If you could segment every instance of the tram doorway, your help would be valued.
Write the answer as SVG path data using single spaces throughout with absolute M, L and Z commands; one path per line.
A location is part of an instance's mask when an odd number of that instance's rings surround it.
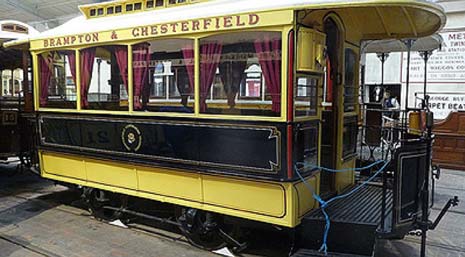
M 326 69 L 324 91 L 324 108 L 322 114 L 322 128 L 321 163 L 322 167 L 337 169 L 338 149 L 343 146 L 339 143 L 338 114 L 341 97 L 338 88 L 342 86 L 342 81 L 340 60 L 342 52 L 341 40 L 342 40 L 341 31 L 338 25 L 334 19 L 330 17 L 325 20 L 324 26 L 324 30 L 326 34 Z M 334 174 L 327 172 L 321 172 L 321 179 L 320 192 L 323 197 L 328 197 L 334 194 L 336 190 L 335 185 L 335 178 Z

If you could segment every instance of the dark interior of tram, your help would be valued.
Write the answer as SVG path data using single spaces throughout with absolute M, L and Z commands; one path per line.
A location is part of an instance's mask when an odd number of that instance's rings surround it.
M 340 31 L 336 23 L 332 18 L 325 19 L 324 30 L 326 34 L 326 50 L 327 60 L 326 81 L 326 92 L 325 101 L 331 103 L 333 99 L 337 99 L 338 90 L 333 90 L 333 87 L 339 85 L 339 68 L 338 57 L 340 54 Z M 322 128 L 321 163 L 323 167 L 335 168 L 337 152 L 335 150 L 337 146 L 337 142 L 333 139 L 337 138 L 337 117 L 338 107 L 337 103 L 332 103 L 332 105 L 323 110 L 322 117 Z M 326 172 L 321 173 L 321 195 L 324 197 L 329 197 L 335 191 L 334 184 L 334 174 Z

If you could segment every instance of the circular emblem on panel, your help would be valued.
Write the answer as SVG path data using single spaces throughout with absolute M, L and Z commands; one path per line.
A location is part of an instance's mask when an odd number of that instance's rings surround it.
M 129 124 L 124 127 L 122 131 L 122 142 L 124 146 L 127 150 L 132 152 L 136 152 L 141 148 L 142 142 L 142 138 L 140 130 L 135 125 Z

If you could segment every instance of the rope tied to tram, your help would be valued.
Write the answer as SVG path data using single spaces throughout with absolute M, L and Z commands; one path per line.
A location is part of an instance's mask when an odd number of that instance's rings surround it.
M 328 252 L 327 240 L 331 224 L 329 216 L 325 208 L 332 202 L 341 199 L 353 194 L 365 186 L 372 181 L 385 170 L 389 163 L 389 161 L 381 160 L 374 163 L 364 167 L 358 168 L 353 168 L 337 170 L 317 166 L 308 164 L 306 165 L 303 163 L 296 163 L 295 168 L 296 173 L 302 181 L 312 194 L 313 198 L 320 203 L 320 208 L 325 218 L 325 226 L 322 245 L 318 251 L 323 252 L 326 256 Z M 302 175 L 299 170 L 297 164 L 303 165 L 301 169 L 309 167 L 316 169 L 333 173 L 339 173 L 353 171 L 361 171 L 369 169 L 381 164 L 384 165 L 370 177 L 348 192 L 344 194 L 336 196 L 326 201 L 321 198 L 315 191 L 312 185 L 307 182 Z

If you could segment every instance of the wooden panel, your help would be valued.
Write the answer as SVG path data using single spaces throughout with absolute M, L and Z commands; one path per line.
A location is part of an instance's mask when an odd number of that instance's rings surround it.
M 203 182 L 204 196 L 205 203 L 213 205 L 265 215 L 275 217 L 284 217 L 286 213 L 285 209 L 286 205 L 285 200 L 285 189 L 278 184 L 253 182 L 247 181 L 226 179 L 226 178 L 208 176 L 204 176 Z
M 445 168 L 449 168 L 461 170 L 465 170 L 465 112 L 453 112 L 444 120 L 438 123 L 436 123 L 433 130 L 436 136 L 435 142 L 433 148 L 433 163 Z

